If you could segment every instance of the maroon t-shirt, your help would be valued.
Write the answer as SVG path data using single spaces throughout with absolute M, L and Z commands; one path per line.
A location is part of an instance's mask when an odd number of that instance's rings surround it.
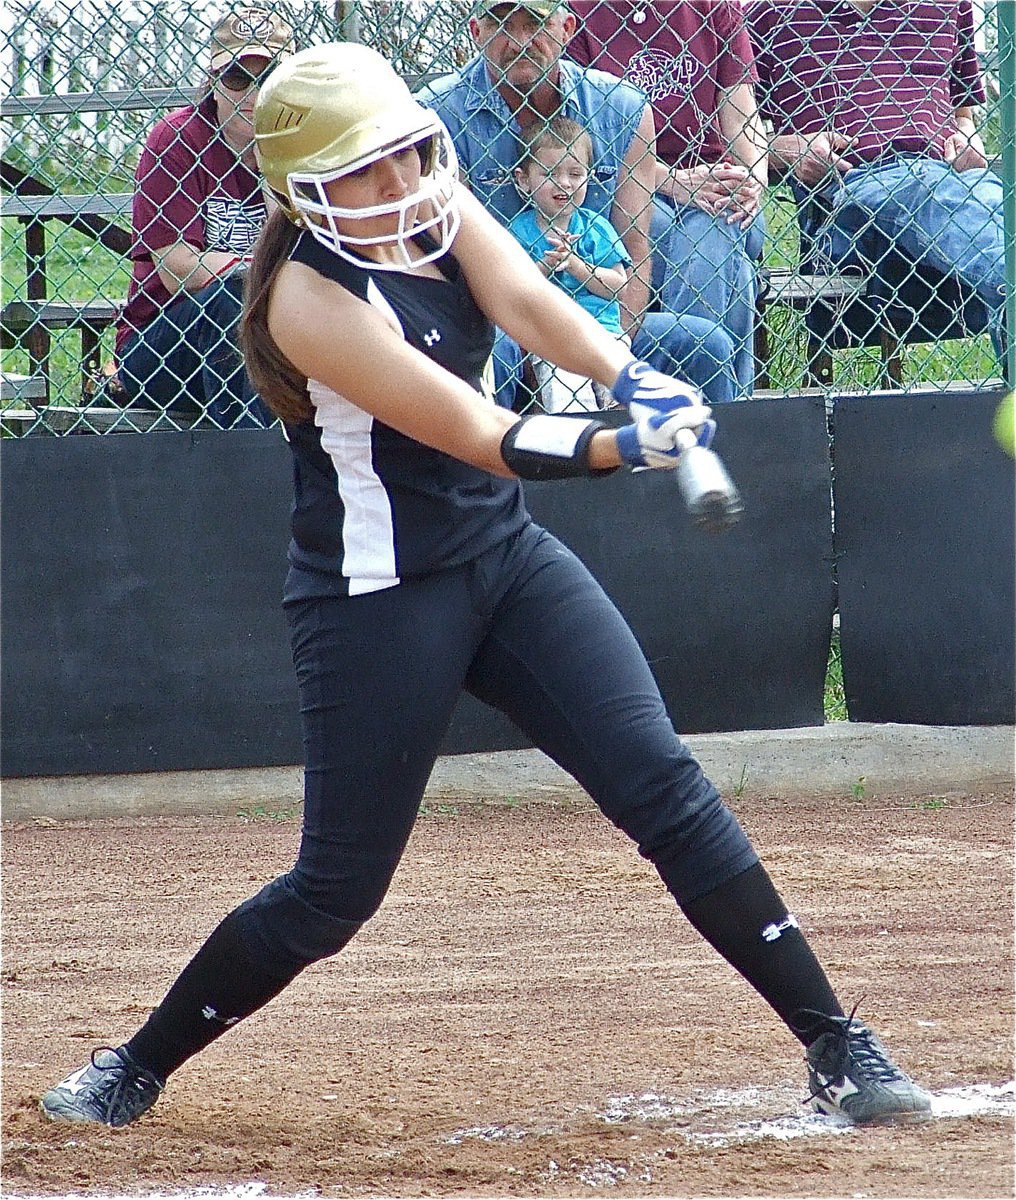
M 955 129 L 954 108 L 985 103 L 974 41 L 974 21 L 971 0 L 880 0 L 865 14 L 845 0 L 752 0 L 746 11 L 759 75 L 758 98 L 762 114 L 772 120 L 776 134 L 804 134 L 833 130 L 855 140 L 844 157 L 871 162 L 889 153 L 904 152 L 943 158 L 945 138 Z
M 669 166 L 687 167 L 722 160 L 728 149 L 715 115 L 723 92 L 743 81 L 753 82 L 755 77 L 751 45 L 744 24 L 742 5 L 734 0 L 572 0 L 570 7 L 578 19 L 578 30 L 566 49 L 569 56 L 582 65 L 595 67 L 620 76 L 645 91 L 654 111 L 658 157 Z
M 117 331 L 117 352 L 131 331 L 144 328 L 171 299 L 154 266 L 151 252 L 184 240 L 199 250 L 210 249 L 249 255 L 267 213 L 258 175 L 243 164 L 218 132 L 214 98 L 210 96 L 198 106 L 177 109 L 158 121 L 150 132 L 139 159 L 133 205 L 133 268 L 127 303 Z

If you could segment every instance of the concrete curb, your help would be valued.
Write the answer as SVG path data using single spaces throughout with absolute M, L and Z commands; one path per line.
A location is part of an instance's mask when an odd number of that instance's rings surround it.
M 842 722 L 813 728 L 691 735 L 686 740 L 709 776 L 726 796 L 824 797 L 849 796 L 862 779 L 866 794 L 906 793 L 947 796 L 964 790 L 1013 790 L 1016 755 L 1013 726 L 945 727 Z M 295 812 L 302 796 L 302 772 L 299 766 L 123 775 L 56 777 L 4 780 L 0 797 L 0 816 L 9 821 L 94 819 L 207 814 L 234 815 L 243 810 L 288 815 Z M 438 760 L 425 797 L 430 802 L 468 799 L 524 802 L 581 801 L 584 794 L 571 778 L 538 750 L 450 756 Z

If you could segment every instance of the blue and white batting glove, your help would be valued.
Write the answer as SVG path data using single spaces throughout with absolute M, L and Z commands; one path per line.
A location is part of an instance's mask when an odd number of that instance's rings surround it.
M 634 469 L 674 469 L 682 452 L 695 444 L 708 448 L 715 432 L 716 422 L 710 419 L 711 407 L 700 404 L 691 404 L 666 412 L 658 412 L 653 408 L 639 404 L 631 404 L 629 408 L 634 422 L 616 431 L 617 448 L 623 461 Z
M 612 389 L 613 400 L 630 409 L 633 403 L 649 407 L 660 413 L 667 413 L 687 405 L 704 405 L 705 401 L 701 392 L 692 385 L 657 371 L 644 361 L 633 360 L 622 369 Z

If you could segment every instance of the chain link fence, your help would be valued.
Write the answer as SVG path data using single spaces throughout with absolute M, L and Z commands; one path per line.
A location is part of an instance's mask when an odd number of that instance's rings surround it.
M 244 263 L 266 209 L 255 173 L 238 146 L 257 80 L 211 71 L 210 37 L 225 15 L 243 16 L 250 38 L 289 26 L 296 46 L 355 39 L 379 49 L 451 128 L 465 181 L 513 231 L 546 273 L 644 357 L 693 379 L 715 403 L 816 388 L 835 393 L 897 387 L 997 387 L 1005 352 L 1002 148 L 1014 135 L 1011 90 L 1000 84 L 1012 45 L 999 35 L 999 5 L 989 0 L 861 5 L 852 22 L 826 14 L 802 39 L 789 2 L 720 3 L 578 0 L 560 9 L 460 2 L 282 3 L 252 10 L 205 0 L 33 0 L 4 6 L 0 60 L 11 91 L 3 98 L 3 434 L 129 431 L 267 423 L 270 419 L 251 395 L 234 348 Z M 602 406 L 603 390 L 527 358 L 503 338 L 494 354 L 501 403 L 563 411 Z M 927 169 L 919 144 L 944 89 L 969 138 L 936 141 L 962 220 L 930 251 L 916 238 L 928 221 L 914 199 Z M 204 114 L 214 158 L 208 181 L 172 176 L 188 106 Z M 838 184 L 857 162 L 869 162 L 870 187 L 845 216 Z M 876 186 L 888 217 L 857 223 L 857 203 L 873 205 Z M 176 238 L 195 253 L 183 268 L 167 253 Z M 903 13 L 903 34 L 888 39 L 884 23 Z M 879 92 L 883 97 L 865 120 L 863 108 Z M 572 123 L 547 123 L 555 108 Z

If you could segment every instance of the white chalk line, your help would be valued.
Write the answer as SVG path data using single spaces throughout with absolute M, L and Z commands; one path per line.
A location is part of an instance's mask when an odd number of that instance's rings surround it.
M 806 1111 L 784 1116 L 729 1120 L 730 1112 L 739 1113 L 784 1102 L 796 1088 L 700 1091 L 681 1098 L 652 1092 L 611 1095 L 596 1117 L 608 1125 L 647 1122 L 661 1123 L 661 1132 L 678 1135 L 691 1144 L 706 1149 L 768 1140 L 787 1141 L 799 1138 L 856 1135 L 862 1132 L 844 1119 Z M 1016 1117 L 1016 1081 L 1000 1085 L 976 1084 L 948 1088 L 932 1094 L 932 1119 L 959 1119 L 981 1116 Z M 569 1174 L 588 1187 L 609 1188 L 625 1181 L 652 1183 L 653 1160 L 667 1153 L 662 1151 L 623 1162 L 601 1159 L 563 1165 L 550 1158 L 543 1174 L 547 1180 Z M 222 1188 L 206 1187 L 160 1192 L 144 1191 L 144 1200 L 316 1200 L 326 1194 L 313 1189 L 283 1195 L 269 1192 L 265 1183 L 249 1182 Z M 487 1124 L 456 1130 L 440 1139 L 443 1144 L 458 1145 L 465 1141 L 518 1142 L 530 1137 L 566 1132 L 559 1127 Z M 9 1200 L 138 1200 L 139 1193 L 68 1193 L 62 1198 L 4 1191 Z M 68 1139 L 67 1148 L 73 1150 L 74 1139 Z
M 729 1120 L 729 1112 L 779 1106 L 797 1089 L 746 1089 L 695 1093 L 690 1097 L 676 1098 L 652 1092 L 610 1096 L 600 1117 L 607 1125 L 649 1121 L 661 1124 L 661 1132 L 677 1135 L 687 1143 L 707 1149 L 769 1140 L 786 1141 L 801 1138 L 858 1134 L 860 1130 L 846 1119 L 805 1111 L 786 1116 Z M 932 1120 L 986 1116 L 1016 1117 L 1016 1081 L 999 1086 L 983 1084 L 955 1087 L 932 1094 Z M 652 1183 L 654 1161 L 668 1154 L 664 1150 L 619 1162 L 604 1158 L 565 1166 L 550 1158 L 544 1174 L 548 1180 L 559 1178 L 566 1170 L 588 1187 L 609 1188 L 626 1181 Z M 444 1141 L 457 1145 L 467 1138 L 520 1141 L 527 1133 L 518 1127 L 483 1126 L 458 1131 Z M 549 1131 L 533 1128 L 530 1135 Z M 669 1126 L 667 1121 L 680 1121 L 679 1125 Z

